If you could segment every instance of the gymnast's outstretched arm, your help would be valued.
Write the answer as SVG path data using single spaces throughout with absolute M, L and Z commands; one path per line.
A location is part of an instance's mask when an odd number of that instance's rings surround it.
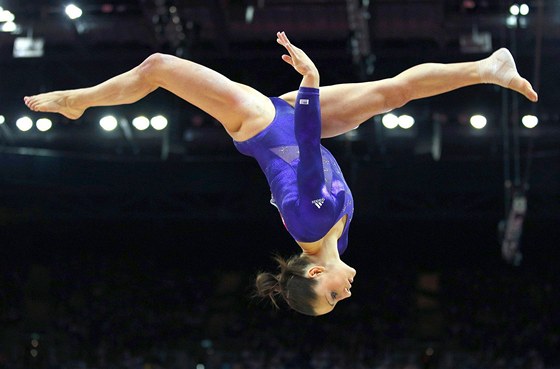
M 321 197 L 321 189 L 324 184 L 324 176 L 320 146 L 321 130 L 319 94 L 319 73 L 316 67 L 309 57 L 300 49 L 290 43 L 284 32 L 279 32 L 277 42 L 285 47 L 289 54 L 282 56 L 283 60 L 291 65 L 303 76 L 295 103 L 294 118 L 295 134 L 299 149 L 300 162 L 298 166 L 297 180 L 300 199 L 305 198 L 310 201 Z

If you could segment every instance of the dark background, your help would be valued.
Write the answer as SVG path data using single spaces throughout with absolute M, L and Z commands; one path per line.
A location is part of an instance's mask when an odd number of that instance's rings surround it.
M 84 17 L 73 22 L 65 18 L 58 1 L 2 1 L 0 5 L 16 14 L 22 34 L 0 34 L 0 112 L 6 119 L 0 138 L 0 368 L 57 367 L 131 367 L 140 366 L 190 368 L 203 363 L 207 368 L 430 367 L 447 368 L 552 367 L 558 366 L 559 324 L 558 258 L 560 206 L 560 138 L 558 78 L 560 2 L 532 1 L 526 27 L 506 28 L 508 1 L 372 1 L 368 4 L 350 1 L 117 1 L 83 1 Z M 466 53 L 458 41 L 475 27 L 491 34 L 493 50 L 506 45 L 514 52 L 519 70 L 536 86 L 541 100 L 535 105 L 493 86 L 476 86 L 412 103 L 397 111 L 417 117 L 413 133 L 385 131 L 377 116 L 350 135 L 323 141 L 337 158 L 354 193 L 356 209 L 344 261 L 358 269 L 352 296 L 326 317 L 309 318 L 251 299 L 253 277 L 260 270 L 273 270 L 272 253 L 288 256 L 297 250 L 269 201 L 268 187 L 256 163 L 236 152 L 229 138 L 212 118 L 162 90 L 131 106 L 91 109 L 75 123 L 53 115 L 54 127 L 50 132 L 16 132 L 15 119 L 25 113 L 35 119 L 43 115 L 27 112 L 20 99 L 25 95 L 50 90 L 89 86 L 132 68 L 153 52 L 167 52 L 195 60 L 272 96 L 297 88 L 299 77 L 281 61 L 274 33 L 282 29 L 317 62 L 324 85 L 387 78 L 417 63 L 476 60 L 488 52 Z M 521 239 L 522 263 L 515 267 L 502 258 L 498 225 L 509 212 L 513 188 L 526 193 L 528 206 Z M 106 134 L 97 129 L 97 119 L 108 111 L 130 121 L 135 114 L 167 114 L 171 125 L 163 132 L 134 132 L 129 140 L 120 133 Z M 30 33 L 46 40 L 43 58 L 21 59 L 12 57 L 13 38 Z M 490 118 L 487 129 L 473 133 L 467 117 L 482 110 Z M 530 112 L 540 116 L 539 126 L 531 132 L 519 126 L 519 116 Z M 441 127 L 441 159 L 430 154 L 434 125 Z M 244 13 L 253 5 L 254 19 L 247 23 Z M 176 29 L 172 14 L 178 15 L 182 30 Z

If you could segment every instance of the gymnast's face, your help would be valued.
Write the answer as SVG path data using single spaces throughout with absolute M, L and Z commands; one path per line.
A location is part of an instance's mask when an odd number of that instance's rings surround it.
M 314 290 L 318 296 L 314 307 L 317 315 L 322 315 L 331 312 L 339 301 L 343 300 L 351 296 L 351 287 L 356 273 L 355 269 L 340 261 L 327 267 L 319 266 L 312 267 L 309 271 L 309 276 L 316 279 L 318 283 Z

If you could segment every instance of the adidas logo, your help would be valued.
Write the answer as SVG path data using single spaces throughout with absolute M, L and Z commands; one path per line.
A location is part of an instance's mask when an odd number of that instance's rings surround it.
M 324 197 L 319 199 L 314 200 L 310 201 L 319 209 L 320 209 L 325 201 Z

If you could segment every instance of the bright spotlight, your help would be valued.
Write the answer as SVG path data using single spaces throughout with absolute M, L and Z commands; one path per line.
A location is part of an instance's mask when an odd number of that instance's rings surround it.
M 506 26 L 509 28 L 513 28 L 517 27 L 518 23 L 518 17 L 513 15 L 509 15 L 506 19 Z
M 539 120 L 537 119 L 539 118 L 533 115 L 526 115 L 522 117 L 522 124 L 527 128 L 533 128 L 537 126 Z
M 477 129 L 481 129 L 485 127 L 487 123 L 487 118 L 482 115 L 473 115 L 470 119 L 470 123 L 473 127 Z
M 73 20 L 78 18 L 81 17 L 82 13 L 82 11 L 80 8 L 73 4 L 71 4 L 66 6 L 65 11 L 68 17 Z
M 246 7 L 245 16 L 245 22 L 248 24 L 252 23 L 254 18 L 254 15 L 255 11 L 254 6 L 250 5 Z
M 409 115 L 402 115 L 398 117 L 398 124 L 401 128 L 405 129 L 409 129 L 410 128 L 414 125 L 415 121 L 413 117 Z
M 30 130 L 31 129 L 33 125 L 33 121 L 29 117 L 25 116 L 18 119 L 17 118 L 16 124 L 17 128 L 21 131 L 25 132 Z
M 15 18 L 15 15 L 9 11 L 7 10 L 0 10 L 0 22 L 4 23 L 4 22 L 8 23 L 9 22 L 14 22 Z
M 385 115 L 384 115 L 382 119 L 382 123 L 385 127 L 389 129 L 393 129 L 397 127 L 399 123 L 399 118 L 395 115 L 390 113 Z
M 42 132 L 45 132 L 52 128 L 52 122 L 50 119 L 46 118 L 41 118 L 37 120 L 36 125 L 37 129 Z
M 161 115 L 160 115 L 153 117 L 150 122 L 153 128 L 157 130 L 162 130 L 166 128 L 168 123 L 167 118 Z
M 132 122 L 133 126 L 138 130 L 143 131 L 147 129 L 150 125 L 150 121 L 148 118 L 143 116 L 139 116 L 139 117 L 134 118 Z
M 118 125 L 118 123 L 117 119 L 113 116 L 109 115 L 104 117 L 100 119 L 99 124 L 105 131 L 112 131 L 116 129 Z
M 519 8 L 519 13 L 524 16 L 527 15 L 528 15 L 529 11 L 530 10 L 528 5 L 524 3 L 525 4 L 521 4 Z
M 5 117 L 2 115 L 0 115 L 0 124 L 6 123 L 5 122 Z
M 509 10 L 511 15 L 518 16 L 520 12 L 520 8 L 518 4 L 514 4 L 510 6 Z
M 8 33 L 16 31 L 18 27 L 14 22 L 7 22 L 2 24 L 1 31 L 4 32 Z

